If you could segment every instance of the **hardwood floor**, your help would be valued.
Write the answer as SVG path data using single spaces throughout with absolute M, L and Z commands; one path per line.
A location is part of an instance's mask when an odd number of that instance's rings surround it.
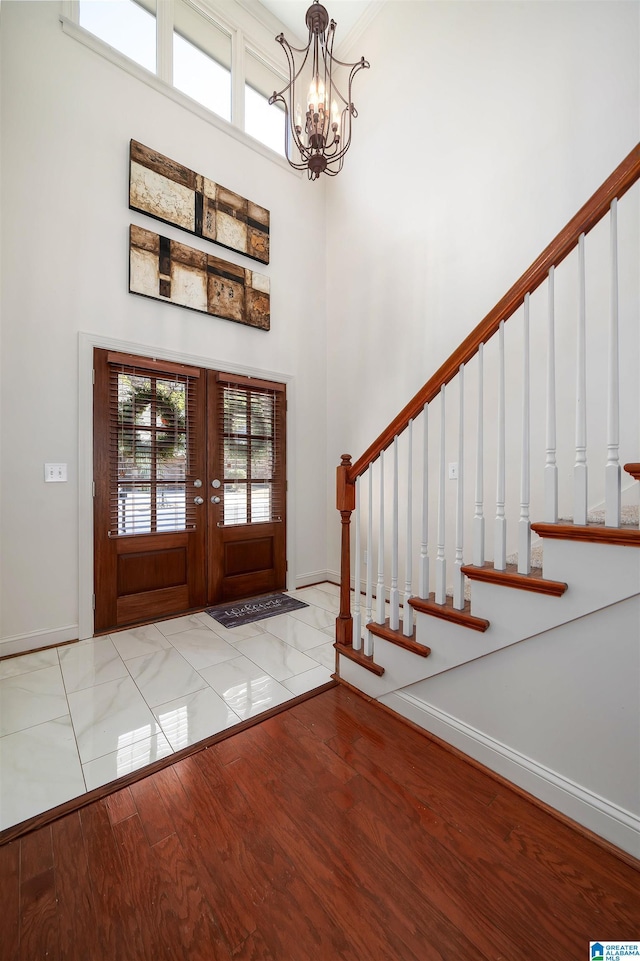
M 640 873 L 469 764 L 344 687 L 334 688 L 0 848 L 1 961 L 179 961 L 259 961 L 408 961 L 558 958 L 588 961 L 590 940 L 606 938 L 622 941 L 640 937 Z

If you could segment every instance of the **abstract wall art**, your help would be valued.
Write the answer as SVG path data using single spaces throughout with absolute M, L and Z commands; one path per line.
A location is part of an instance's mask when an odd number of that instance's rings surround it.
M 268 210 L 132 139 L 130 145 L 130 184 L 129 207 L 266 264 L 269 264 L 269 237 L 270 215 Z
M 270 286 L 268 277 L 248 269 L 230 263 L 211 255 L 137 226 L 130 225 L 130 265 L 129 288 L 130 292 L 188 308 L 264 330 L 270 330 Z

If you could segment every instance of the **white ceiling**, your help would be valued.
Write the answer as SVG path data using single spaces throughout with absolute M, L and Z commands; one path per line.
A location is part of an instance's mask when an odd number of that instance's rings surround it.
M 372 0 L 327 0 L 324 4 L 328 12 L 330 19 L 336 20 L 336 50 L 372 5 Z M 259 0 L 262 4 L 290 30 L 292 35 L 306 41 L 308 30 L 305 23 L 305 15 L 310 4 L 309 0 Z

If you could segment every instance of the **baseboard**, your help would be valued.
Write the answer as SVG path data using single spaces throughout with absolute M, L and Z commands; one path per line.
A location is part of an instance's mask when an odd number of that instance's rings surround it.
M 485 766 L 561 813 L 637 859 L 640 855 L 640 817 L 626 810 L 452 716 L 406 692 L 393 692 L 378 699 L 386 706 Z
M 296 576 L 294 589 L 298 589 L 303 587 L 310 586 L 329 581 L 339 584 L 339 576 L 333 572 L 326 570 L 311 572 Z
M 71 626 L 53 630 L 32 632 L 25 634 L 11 636 L 0 640 L 0 658 L 28 652 L 68 642 L 78 638 L 78 625 L 69 625 Z

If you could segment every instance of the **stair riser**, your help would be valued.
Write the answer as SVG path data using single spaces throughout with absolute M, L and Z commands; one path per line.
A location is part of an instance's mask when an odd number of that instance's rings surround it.
M 375 661 L 386 669 L 383 677 L 375 677 L 341 657 L 340 673 L 348 681 L 372 697 L 378 697 L 420 680 L 429 678 L 537 635 L 640 593 L 640 549 L 562 541 L 548 541 L 545 545 L 545 577 L 556 580 L 564 579 L 569 585 L 567 592 L 559 598 L 478 582 L 472 584 L 472 608 L 474 615 L 490 620 L 489 630 L 482 634 L 450 622 L 416 612 L 416 641 L 431 648 L 431 655 L 426 660 L 399 649 L 380 638 L 375 638 Z

